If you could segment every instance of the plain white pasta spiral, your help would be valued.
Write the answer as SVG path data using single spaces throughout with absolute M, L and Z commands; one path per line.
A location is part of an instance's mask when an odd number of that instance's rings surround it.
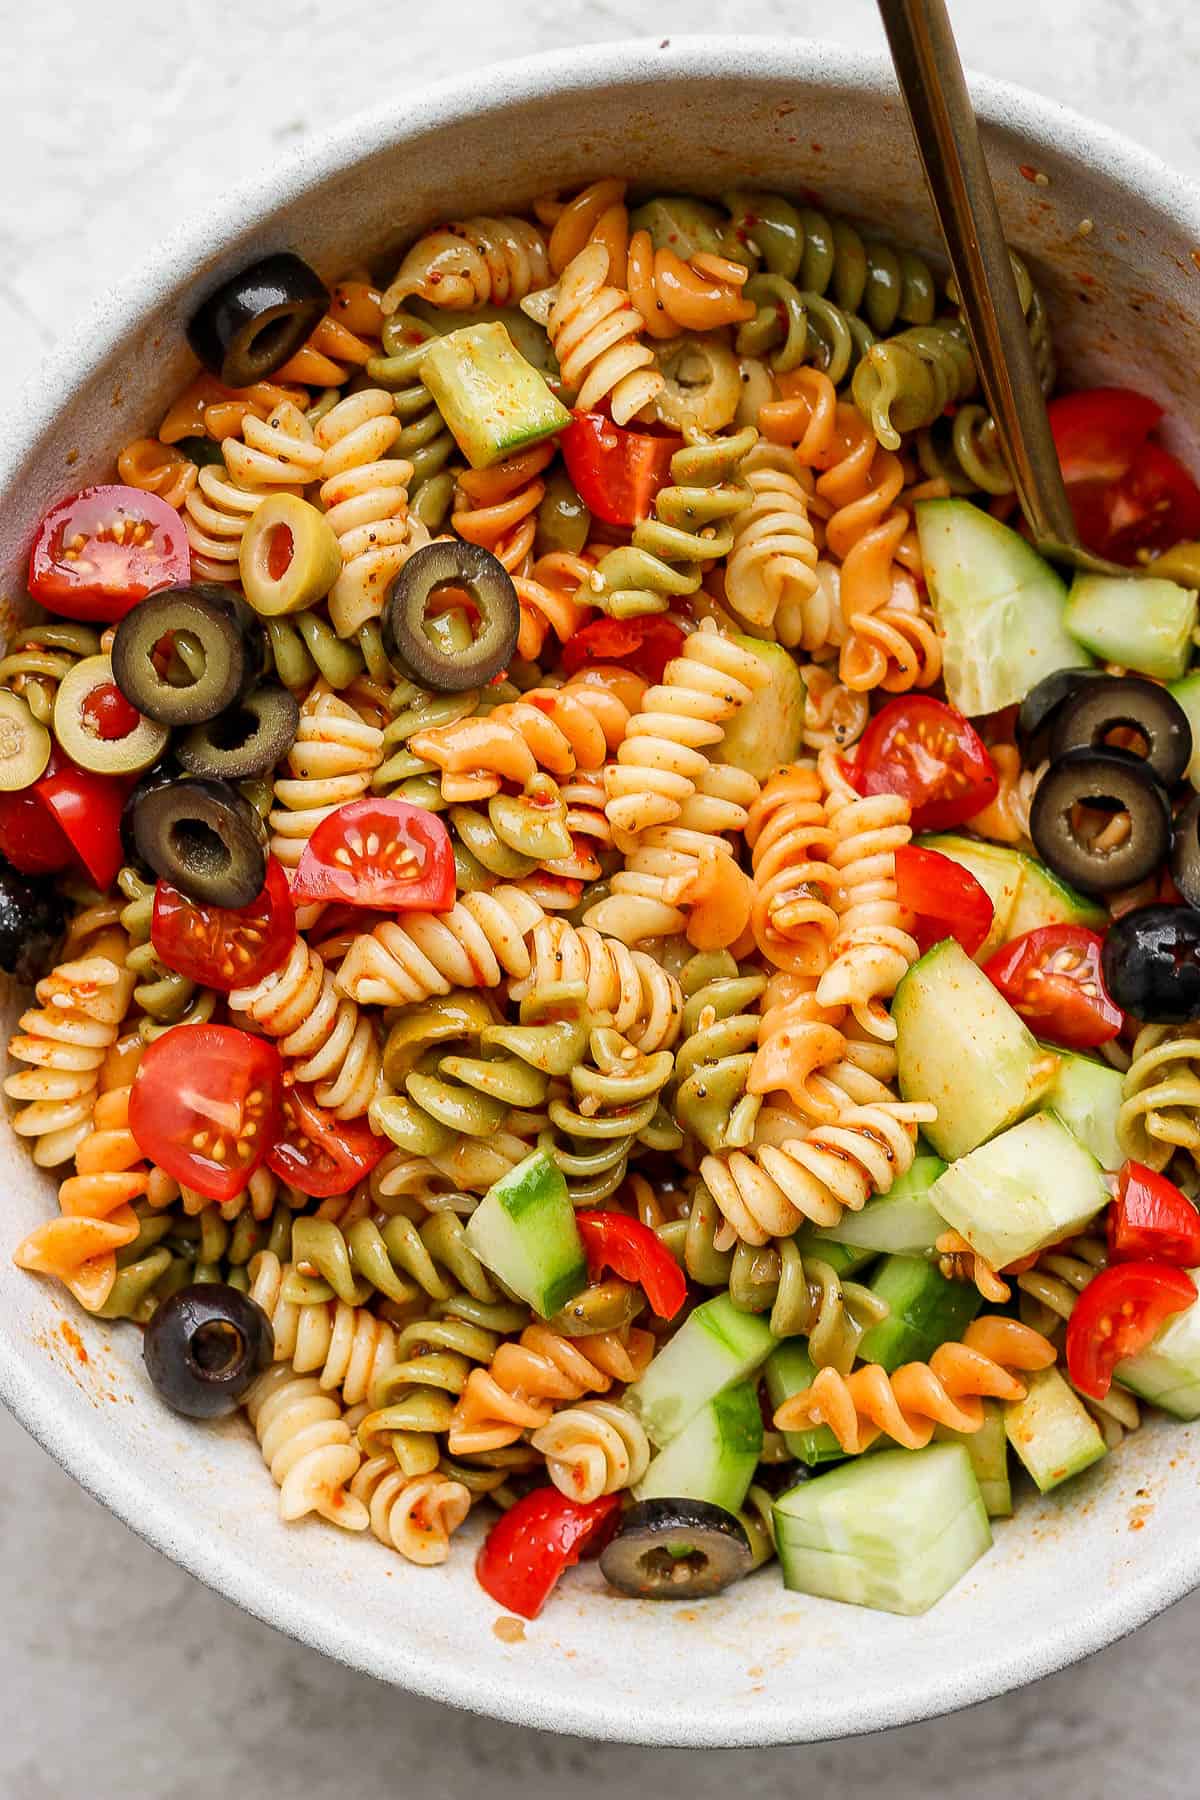
M 640 341 L 646 324 L 626 291 L 607 284 L 609 253 L 602 244 L 588 244 L 566 267 L 556 288 L 528 303 L 525 309 L 545 325 L 558 361 L 564 386 L 576 394 L 575 406 L 589 412 L 607 399 L 614 422 L 624 425 L 655 399 L 666 384 L 651 349 Z
M 783 641 L 812 651 L 828 639 L 811 640 L 815 626 L 825 625 L 828 608 L 819 594 L 817 573 L 818 553 L 809 516 L 805 474 L 793 450 L 759 442 L 744 458 L 739 477 L 750 489 L 754 498 L 732 521 L 733 542 L 725 568 L 725 598 L 743 621 L 759 630 L 771 630 L 781 612 L 786 615 L 790 631 Z M 792 635 L 799 620 L 800 636 Z
M 248 486 L 278 489 L 282 486 L 302 485 L 317 478 L 324 454 L 315 441 L 313 430 L 306 417 L 292 401 L 283 401 L 276 406 L 264 421 L 248 412 L 242 423 L 242 440 L 232 437 L 224 440 L 223 451 L 228 470 L 236 480 Z
M 222 463 L 200 468 L 194 485 L 183 503 L 184 526 L 189 543 L 193 576 L 206 581 L 235 582 L 240 580 L 239 551 L 250 519 L 267 495 L 267 489 L 236 480 Z
M 413 464 L 388 454 L 402 431 L 391 394 L 376 388 L 359 391 L 339 401 L 317 424 L 314 437 L 322 452 L 320 497 L 330 526 L 338 539 L 344 566 L 328 597 L 329 616 L 339 636 L 350 637 L 366 620 L 380 616 L 390 582 L 413 550 L 430 539 L 425 527 L 408 515 L 408 485 L 413 475 Z
M 369 1526 L 368 1507 L 345 1489 L 363 1461 L 339 1402 L 311 1376 L 298 1376 L 286 1363 L 278 1362 L 258 1379 L 244 1404 L 273 1479 L 280 1488 L 279 1516 L 290 1523 L 314 1512 L 343 1529 L 361 1531 Z
M 255 1257 L 250 1267 L 251 1295 L 271 1320 L 275 1340 L 274 1361 L 288 1361 L 297 1375 L 316 1374 L 322 1389 L 340 1391 L 344 1404 L 350 1408 L 366 1400 L 371 1384 L 397 1360 L 396 1331 L 387 1321 L 362 1308 L 353 1307 L 338 1299 L 302 1305 L 281 1298 L 285 1269 L 273 1252 L 263 1251 Z
M 412 294 L 439 308 L 462 311 L 490 304 L 501 306 L 514 304 L 551 279 L 545 240 L 535 226 L 519 218 L 478 216 L 448 223 L 425 234 L 410 248 L 382 297 L 382 312 L 389 317 Z
M 419 1566 L 437 1566 L 448 1560 L 450 1538 L 466 1518 L 472 1502 L 468 1488 L 462 1483 L 437 1472 L 407 1476 L 398 1468 L 393 1454 L 375 1457 L 361 1465 L 350 1484 L 351 1495 L 368 1509 L 371 1530 L 379 1541 Z
M 639 1483 L 646 1471 L 652 1453 L 642 1424 L 620 1404 L 598 1399 L 563 1409 L 531 1436 L 530 1443 L 545 1455 L 548 1474 L 556 1487 L 578 1503 L 587 1504 L 606 1494 L 622 1491 Z
M 253 986 L 233 990 L 228 997 L 231 1011 L 242 1014 L 267 1035 L 280 1041 L 281 1053 L 291 1061 L 290 1073 L 302 1082 L 315 1084 L 317 1102 L 345 1120 L 363 1116 L 367 1111 L 380 1083 L 381 1054 L 374 1024 L 352 1000 L 337 992 L 332 974 L 303 937 L 298 937 L 284 963 Z
M 347 802 L 360 798 L 370 787 L 373 773 L 383 760 L 384 732 L 362 719 L 351 705 L 334 694 L 317 689 L 303 705 L 296 737 L 287 757 L 288 775 L 277 777 L 274 784 L 275 807 L 269 815 L 272 854 L 287 868 L 296 868 L 310 836 L 323 819 Z
M 509 990 L 514 1002 L 554 983 L 586 984 L 588 1006 L 595 1022 L 608 1022 L 645 1053 L 672 1046 L 679 1035 L 684 1003 L 678 980 L 650 956 L 586 926 L 578 929 L 562 919 L 545 918 L 535 926 L 530 942 L 532 966 L 529 976 Z
M 507 885 L 493 891 L 465 894 L 444 914 L 409 913 L 403 920 L 387 921 L 354 940 L 339 969 L 335 982 L 339 992 L 363 1004 L 395 1006 L 449 992 L 453 987 L 494 988 L 506 975 L 523 981 L 533 966 L 526 939 L 546 914 L 537 901 L 519 889 Z
M 124 966 L 125 935 L 108 932 L 83 959 L 61 964 L 36 984 L 37 1007 L 25 1011 L 8 1046 L 10 1056 L 30 1066 L 4 1079 L 4 1093 L 22 1104 L 11 1122 L 21 1137 L 34 1138 L 33 1159 L 41 1167 L 55 1167 L 71 1159 L 91 1129 L 95 1094 L 105 1054 L 115 1041 L 132 996 L 134 977 Z

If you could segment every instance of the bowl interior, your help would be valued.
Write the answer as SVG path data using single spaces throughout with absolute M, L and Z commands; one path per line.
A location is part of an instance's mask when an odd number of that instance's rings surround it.
M 246 1427 L 191 1428 L 160 1405 L 141 1374 L 139 1333 L 90 1322 L 55 1286 L 21 1275 L 0 1255 L 0 1391 L 29 1428 L 91 1491 L 169 1555 L 271 1623 L 386 1680 L 522 1723 L 613 1738 L 696 1746 L 820 1738 L 897 1724 L 984 1697 L 1062 1664 L 1131 1628 L 1200 1579 L 1193 1505 L 1200 1427 L 1151 1426 L 1057 1498 L 1023 1494 L 1016 1520 L 998 1526 L 996 1547 L 930 1615 L 907 1621 L 785 1593 L 774 1568 L 698 1608 L 631 1603 L 608 1595 L 594 1567 L 575 1575 L 516 1643 L 495 1633 L 496 1610 L 474 1583 L 468 1543 L 441 1572 L 415 1569 L 379 1546 L 317 1524 L 278 1525 L 272 1485 Z M 22 561 L 37 517 L 61 493 L 111 475 L 115 448 L 157 419 L 192 367 L 181 328 L 196 299 L 221 275 L 268 250 L 292 245 L 329 275 L 386 253 L 438 218 L 503 209 L 607 171 L 649 187 L 718 193 L 731 185 L 783 188 L 930 251 L 936 238 L 902 108 L 881 62 L 798 42 L 687 40 L 666 45 L 612 46 L 510 67 L 436 90 L 395 116 L 363 119 L 227 205 L 128 292 L 107 302 L 83 339 L 61 354 L 9 424 L 0 479 L 0 600 L 7 621 L 22 611 Z M 1074 380 L 1123 380 L 1152 392 L 1174 413 L 1182 447 L 1200 335 L 1200 210 L 1192 195 L 1143 153 L 1039 100 L 996 84 L 975 84 L 1009 237 L 1028 257 L 1049 298 L 1060 356 Z M 8 1128 L 0 1131 L 7 1243 L 46 1215 L 53 1191 Z M 11 1025 L 24 996 L 8 993 L 3 1023 Z

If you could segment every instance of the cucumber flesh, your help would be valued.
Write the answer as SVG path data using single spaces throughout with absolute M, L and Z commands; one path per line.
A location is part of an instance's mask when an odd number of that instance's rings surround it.
M 985 1261 L 997 1270 L 1082 1230 L 1108 1203 L 1110 1196 L 1099 1163 L 1056 1116 L 1044 1111 L 1011 1128 L 952 1164 L 931 1189 L 931 1199 L 949 1226 L 960 1232 Z
M 933 1262 L 921 1257 L 892 1255 L 886 1258 L 870 1284 L 873 1292 L 890 1307 L 888 1316 L 865 1333 L 857 1352 L 862 1361 L 877 1364 L 890 1373 L 907 1362 L 926 1361 L 942 1343 L 958 1339 L 980 1309 L 981 1295 L 972 1283 L 947 1280 Z
M 1005 1407 L 1005 1428 L 1010 1443 L 1042 1493 L 1047 1493 L 1101 1459 L 1107 1451 L 1102 1434 L 1078 1397 L 1054 1366 L 1021 1378 L 1028 1385 L 1026 1398 Z
M 941 1443 L 919 1451 L 889 1450 L 854 1460 L 781 1496 L 774 1508 L 777 1548 L 785 1585 L 794 1590 L 905 1615 L 921 1614 L 935 1604 L 992 1544 L 989 1522 L 967 1451 L 961 1444 Z
M 523 1160 L 490 1188 L 466 1226 L 466 1240 L 481 1262 L 542 1317 L 547 1319 L 575 1298 L 587 1284 L 587 1263 L 565 1179 L 551 1159 L 540 1149 Z
M 1067 628 L 1080 644 L 1100 658 L 1157 679 L 1171 681 L 1181 678 L 1187 669 L 1197 618 L 1197 592 L 1160 577 L 1113 577 L 1079 572 L 1074 579 L 1064 615 Z
M 756 1371 L 779 1342 L 759 1316 L 738 1311 L 726 1295 L 720 1295 L 696 1308 L 676 1334 L 656 1354 L 643 1376 L 625 1392 L 624 1403 L 640 1420 L 655 1445 L 665 1445 L 680 1434 L 692 1418 L 721 1391 Z
M 793 1339 L 780 1344 L 767 1360 L 764 1373 L 767 1392 L 773 1413 L 787 1399 L 811 1386 L 818 1372 L 803 1342 Z M 792 1456 L 809 1467 L 844 1460 L 845 1454 L 836 1436 L 828 1426 L 823 1425 L 784 1433 L 785 1445 Z
M 1192 731 L 1193 753 L 1187 771 L 1187 777 L 1193 787 L 1200 790 L 1200 673 L 1189 675 L 1169 685 L 1169 691 L 1184 710 Z
M 1200 1305 L 1195 1304 L 1169 1318 L 1145 1351 L 1117 1363 L 1115 1373 L 1118 1381 L 1146 1400 L 1180 1418 L 1189 1420 L 1200 1417 Z M 1200 1288 L 1200 1268 L 1188 1272 Z
M 563 430 L 571 421 L 571 414 L 553 394 L 540 373 L 519 353 L 502 323 L 492 322 L 465 326 L 431 342 L 420 362 L 420 376 L 433 396 L 452 435 L 473 468 L 488 468 L 515 452 Z
M 1056 1114 L 1106 1171 L 1117 1171 L 1125 1159 L 1117 1137 L 1117 1117 L 1123 1101 L 1124 1078 L 1118 1070 L 1091 1057 L 1062 1050 L 1054 1052 L 1061 1060 L 1055 1081 L 1046 1098 L 1046 1109 Z
M 1011 1487 L 1008 1470 L 1008 1441 L 1006 1432 L 1005 1407 L 998 1401 L 987 1399 L 982 1402 L 984 1418 L 979 1431 L 962 1434 L 940 1425 L 935 1428 L 935 1441 L 961 1443 L 967 1450 L 989 1518 L 1010 1517 L 1013 1511 Z
M 907 1172 L 895 1182 L 889 1192 L 874 1197 L 858 1212 L 847 1209 L 837 1225 L 806 1233 L 802 1252 L 828 1258 L 834 1247 L 852 1246 L 870 1253 L 918 1255 L 933 1249 L 937 1237 L 945 1230 L 944 1222 L 928 1197 L 930 1189 L 947 1166 L 941 1158 L 931 1154 L 918 1154 Z
M 1022 877 L 1015 902 L 1009 916 L 1005 942 L 1038 928 L 1059 923 L 1072 923 L 1103 932 L 1108 922 L 1108 913 L 1103 906 L 1081 894 L 1054 874 L 1035 858 L 1015 851 L 1022 868 Z
M 939 852 L 966 869 L 984 888 L 993 904 L 993 917 L 986 939 L 974 957 L 981 964 L 1010 937 L 1008 922 L 1017 898 L 1023 872 L 1018 852 L 954 834 L 928 834 L 915 840 L 919 845 Z
M 966 499 L 941 499 L 918 502 L 916 516 L 926 579 L 943 639 L 944 680 L 951 704 L 970 716 L 993 712 L 1019 701 L 1042 678 L 1060 668 L 1080 665 L 1079 647 L 1064 626 L 1067 589 L 1059 576 L 1020 534 L 1006 527 Z
M 937 1153 L 951 1161 L 1035 1109 L 1056 1075 L 1057 1058 L 1041 1048 L 1013 1008 L 952 938 L 933 946 L 904 976 L 894 998 L 892 1016 L 896 1024 L 899 1083 L 903 1099 L 931 1101 L 939 1109 L 937 1119 L 922 1128 L 927 1139 Z
M 734 1513 L 742 1505 L 762 1453 L 763 1427 L 755 1383 L 745 1380 L 721 1391 L 694 1415 L 682 1432 L 654 1457 L 634 1492 L 636 1499 L 683 1498 L 704 1501 Z
M 776 643 L 736 633 L 734 642 L 758 658 L 769 671 L 769 680 L 757 690 L 726 725 L 723 740 L 712 752 L 713 762 L 742 769 L 763 782 L 780 763 L 793 762 L 802 749 L 807 689 L 792 653 Z

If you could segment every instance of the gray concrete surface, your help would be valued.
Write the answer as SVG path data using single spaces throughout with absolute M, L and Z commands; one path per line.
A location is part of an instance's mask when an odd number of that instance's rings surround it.
M 888 1735 L 817 1749 L 705 1754 L 614 1749 L 514 1730 L 404 1697 L 330 1664 L 243 1616 L 149 1550 L 76 1488 L 6 1416 L 0 1417 L 0 1794 L 7 1800 L 104 1800 L 124 1794 L 155 1800 L 302 1794 L 306 1800 L 415 1791 L 438 1800 L 484 1791 L 496 1799 L 684 1790 L 701 1800 L 738 1790 L 749 1800 L 881 1790 L 892 1800 L 1012 1800 L 1020 1798 L 1173 1800 L 1194 1793 L 1200 1725 L 1192 1695 L 1200 1643 L 1200 1595 L 1084 1666 L 963 1715 Z M 9 383 L 68 327 L 91 296 L 139 257 L 183 211 L 327 122 L 455 69 L 541 48 L 686 29 L 782 31 L 877 42 L 872 0 L 713 0 L 701 10 L 677 0 L 509 0 L 388 9 L 374 0 L 34 0 L 5 0 L 0 14 L 0 348 Z M 953 8 L 967 62 L 1108 120 L 1200 177 L 1200 123 L 1194 101 L 1200 10 L 1185 0 L 957 0 Z

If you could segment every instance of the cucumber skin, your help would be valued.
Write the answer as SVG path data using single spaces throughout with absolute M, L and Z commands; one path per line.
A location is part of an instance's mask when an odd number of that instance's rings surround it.
M 548 1156 L 540 1149 L 524 1159 L 490 1188 L 466 1226 L 467 1241 L 482 1263 L 523 1298 L 542 1317 L 547 1319 L 581 1293 L 587 1282 L 587 1261 L 564 1177 Z
M 1147 676 L 1167 681 L 1181 679 L 1186 672 L 1197 615 L 1197 593 L 1175 582 L 1151 576 L 1112 577 L 1077 572 L 1068 599 L 1065 619 L 1067 628 L 1085 648 L 1104 661 L 1116 663 Z
M 1106 1172 L 1117 1172 L 1125 1159 L 1117 1137 L 1117 1117 L 1123 1101 L 1123 1077 L 1116 1069 L 1091 1057 L 1045 1046 L 1060 1058 L 1059 1072 L 1046 1098 L 1047 1108 L 1057 1114 L 1076 1138 L 1087 1148 Z
M 935 1441 L 961 1443 L 967 1451 L 989 1518 L 1010 1517 L 1013 1511 L 1012 1495 L 1007 1463 L 1008 1444 L 1004 1405 L 995 1400 L 982 1400 L 984 1422 L 975 1433 L 958 1433 L 942 1425 L 935 1427 Z
M 871 1283 L 872 1291 L 890 1305 L 890 1316 L 868 1330 L 857 1347 L 860 1360 L 877 1364 L 890 1374 L 907 1362 L 926 1362 L 942 1343 L 958 1339 L 979 1311 L 982 1298 L 972 1283 L 947 1280 L 933 1262 L 918 1257 L 888 1256 Z
M 755 1383 L 744 1380 L 722 1391 L 695 1415 L 681 1433 L 656 1454 L 634 1492 L 637 1500 L 656 1498 L 682 1498 L 708 1502 L 735 1513 L 742 1506 L 762 1453 L 763 1427 Z
M 738 767 L 764 783 L 775 768 L 795 760 L 802 750 L 807 688 L 792 653 L 776 643 L 743 634 L 734 634 L 734 642 L 764 663 L 771 672 L 771 679 L 753 695 L 726 726 L 723 741 L 712 749 L 713 763 Z
M 473 469 L 488 468 L 521 448 L 561 431 L 571 422 L 571 414 L 551 392 L 543 378 L 517 350 L 503 324 L 494 322 L 467 325 L 431 341 L 420 362 L 420 373 L 457 443 Z
M 936 1238 L 945 1230 L 944 1222 L 928 1198 L 929 1190 L 947 1166 L 942 1159 L 918 1148 L 918 1153 L 908 1171 L 886 1193 L 872 1197 L 858 1213 L 848 1208 L 837 1225 L 805 1233 L 801 1246 L 802 1254 L 828 1258 L 830 1250 L 855 1248 L 867 1261 L 876 1254 L 916 1255 L 933 1250 Z
M 773 1413 L 787 1399 L 810 1386 L 818 1373 L 802 1340 L 792 1339 L 780 1344 L 767 1360 L 764 1371 L 767 1390 Z M 836 1436 L 828 1426 L 822 1425 L 805 1430 L 784 1432 L 785 1443 L 791 1455 L 809 1467 L 845 1460 L 845 1454 Z
M 656 1354 L 643 1376 L 626 1390 L 623 1403 L 639 1418 L 652 1442 L 663 1447 L 681 1434 L 693 1417 L 724 1389 L 755 1372 L 779 1342 L 758 1315 L 739 1312 L 724 1293 L 696 1307 L 679 1331 Z
M 1187 777 L 1193 787 L 1200 790 L 1200 673 L 1188 674 L 1182 679 L 1169 685 L 1168 690 L 1183 708 L 1191 727 L 1193 740 L 1193 752 L 1187 771 Z

